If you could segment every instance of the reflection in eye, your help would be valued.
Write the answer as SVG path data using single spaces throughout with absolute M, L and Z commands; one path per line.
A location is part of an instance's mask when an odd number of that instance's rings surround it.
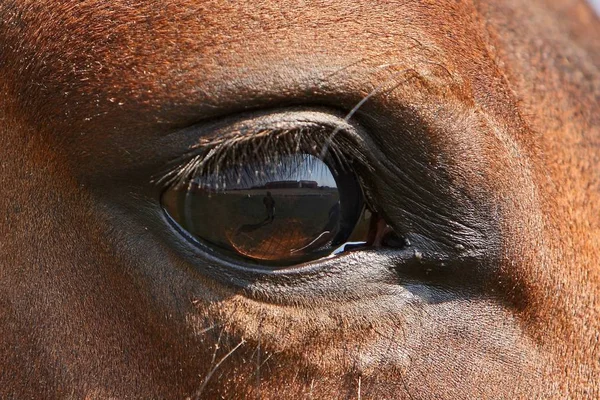
M 176 223 L 195 238 L 220 249 L 264 264 L 279 265 L 289 265 L 322 257 L 341 250 L 346 243 L 364 243 L 369 233 L 371 214 L 365 207 L 361 188 L 354 174 L 346 168 L 335 167 L 334 161 L 325 162 L 310 154 L 293 154 L 279 157 L 268 162 L 256 162 L 207 175 L 195 176 L 185 185 L 168 189 L 162 196 L 163 207 Z

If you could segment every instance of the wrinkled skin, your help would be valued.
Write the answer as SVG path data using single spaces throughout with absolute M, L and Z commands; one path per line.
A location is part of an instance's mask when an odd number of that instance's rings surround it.
M 424 399 L 501 398 L 596 398 L 600 396 L 600 211 L 600 23 L 586 4 L 574 1 L 266 1 L 174 0 L 143 2 L 116 0 L 54 1 L 4 0 L 0 5 L 0 329 L 0 398 L 405 398 Z M 310 267 L 265 274 L 235 266 L 183 239 L 165 218 L 159 200 L 163 188 L 152 180 L 206 134 L 220 132 L 241 121 L 251 128 L 267 117 L 302 126 L 307 120 L 332 128 L 344 123 L 343 116 L 371 93 L 341 132 L 361 136 L 374 169 L 364 172 L 369 191 L 388 224 L 411 241 L 405 248 L 360 250 L 313 263 Z

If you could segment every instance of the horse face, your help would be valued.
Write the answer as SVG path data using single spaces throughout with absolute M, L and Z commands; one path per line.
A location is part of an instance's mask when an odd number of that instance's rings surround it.
M 598 100 L 600 27 L 588 8 L 580 3 L 496 2 L 239 2 L 175 0 L 139 3 L 97 0 L 74 3 L 60 0 L 47 5 L 33 0 L 0 4 L 0 129 L 2 133 L 0 279 L 1 397 L 146 398 L 349 398 L 450 398 L 593 397 L 598 394 L 599 196 Z M 283 267 L 270 267 L 190 238 L 165 203 L 171 175 L 194 181 L 181 167 L 235 145 L 239 153 L 270 157 L 284 143 L 295 150 L 308 136 L 319 154 L 332 147 L 349 163 L 372 215 L 376 215 L 375 236 L 394 231 L 396 244 L 377 239 L 352 250 Z M 276 194 L 270 218 L 281 218 Z M 227 223 L 215 215 L 214 227 Z

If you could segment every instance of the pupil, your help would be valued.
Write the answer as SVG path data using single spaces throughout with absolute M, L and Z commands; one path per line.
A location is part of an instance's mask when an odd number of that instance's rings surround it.
M 318 258 L 330 254 L 346 242 L 354 231 L 363 208 L 362 192 L 354 174 L 329 162 L 329 164 L 310 154 L 293 154 L 267 162 L 250 164 L 231 168 L 223 172 L 193 178 L 185 188 L 167 190 L 163 195 L 162 203 L 167 212 L 181 227 L 195 238 L 224 250 L 262 263 L 274 265 L 292 264 Z

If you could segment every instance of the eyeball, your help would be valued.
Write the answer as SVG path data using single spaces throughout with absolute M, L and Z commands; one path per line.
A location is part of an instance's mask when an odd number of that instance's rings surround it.
M 268 266 L 289 266 L 325 257 L 340 251 L 349 243 L 358 244 L 366 242 L 372 222 L 370 217 L 371 213 L 366 209 L 360 184 L 355 174 L 347 167 L 343 167 L 329 158 L 322 159 L 312 154 L 300 153 L 275 157 L 268 160 L 252 162 L 205 174 L 194 176 L 183 184 L 169 188 L 162 194 L 161 201 L 163 208 L 177 226 L 195 240 L 225 254 Z

